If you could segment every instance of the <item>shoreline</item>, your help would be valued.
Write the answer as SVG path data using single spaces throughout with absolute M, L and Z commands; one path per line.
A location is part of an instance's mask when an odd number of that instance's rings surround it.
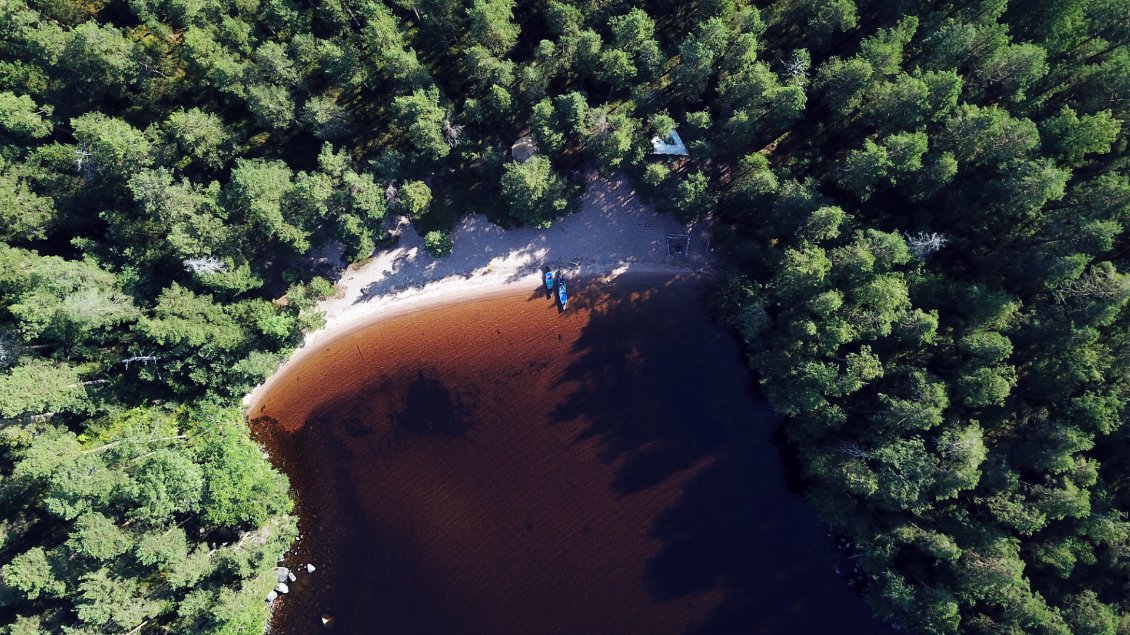
M 411 313 L 422 312 L 463 303 L 528 292 L 544 284 L 541 271 L 535 271 L 521 276 L 503 272 L 483 274 L 472 279 L 450 278 L 436 281 L 417 289 L 410 289 L 382 296 L 335 315 L 332 322 L 327 314 L 326 324 L 319 329 L 306 334 L 302 342 L 268 378 L 243 397 L 242 406 L 245 414 L 253 412 L 254 408 L 279 380 L 285 377 L 290 369 L 303 363 L 307 357 L 320 351 L 333 341 L 392 318 Z M 567 271 L 569 277 L 595 279 L 607 285 L 621 278 L 653 277 L 665 280 L 692 278 L 704 281 L 713 277 L 712 270 L 691 270 L 681 267 L 633 266 L 629 263 L 602 266 L 580 266 Z M 341 298 L 332 298 L 322 302 L 329 303 Z
M 327 316 L 323 328 L 310 332 L 274 373 L 242 398 L 244 413 L 252 412 L 277 379 L 325 343 L 389 317 L 475 299 L 488 298 L 541 283 L 542 268 L 547 266 L 570 277 L 596 278 L 609 282 L 624 275 L 713 276 L 714 261 L 709 222 L 685 224 L 643 202 L 627 176 L 619 173 L 607 179 L 592 171 L 587 177 L 579 211 L 559 219 L 548 229 L 522 227 L 503 229 L 479 214 L 464 217 L 455 227 L 453 253 L 437 259 L 423 250 L 423 240 L 406 217 L 392 218 L 389 234 L 398 241 L 393 247 L 377 253 L 363 263 L 345 268 L 335 283 L 336 296 L 320 301 L 316 307 Z M 687 253 L 672 254 L 670 236 L 686 236 Z

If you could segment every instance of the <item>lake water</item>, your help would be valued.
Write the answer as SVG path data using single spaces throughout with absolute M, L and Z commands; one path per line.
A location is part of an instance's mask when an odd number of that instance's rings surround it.
M 695 280 L 625 276 L 613 283 L 574 281 L 569 311 L 561 313 L 542 291 L 532 288 L 387 319 L 326 343 L 280 376 L 252 412 L 256 434 L 290 478 L 297 497 L 302 539 L 286 560 L 299 578 L 276 604 L 272 632 L 287 635 L 325 632 L 321 617 L 332 617 L 333 632 L 398 635 L 522 634 L 527 635 L 879 633 L 887 630 L 870 618 L 863 602 L 833 572 L 835 557 L 827 531 L 788 486 L 780 451 L 773 441 L 776 418 L 756 396 L 734 337 L 711 323 L 699 297 L 704 287 Z

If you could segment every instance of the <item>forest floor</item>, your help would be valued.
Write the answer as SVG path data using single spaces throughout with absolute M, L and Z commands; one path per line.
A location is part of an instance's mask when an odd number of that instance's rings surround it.
M 313 344 L 366 325 L 381 318 L 508 291 L 518 284 L 538 288 L 546 267 L 570 277 L 601 277 L 609 279 L 628 273 L 710 273 L 715 263 L 708 221 L 687 225 L 643 201 L 627 176 L 619 172 L 606 180 L 594 171 L 588 174 L 579 209 L 545 229 L 525 227 L 506 229 L 491 223 L 483 213 L 464 217 L 455 227 L 453 253 L 435 259 L 423 248 L 423 240 L 406 217 L 389 219 L 395 246 L 378 252 L 366 262 L 345 268 L 336 282 L 337 295 L 318 304 L 326 315 L 326 326 L 305 337 L 303 348 L 309 351 Z M 689 234 L 691 238 L 687 255 L 668 255 L 667 234 Z M 244 400 L 250 404 L 263 389 L 262 385 Z

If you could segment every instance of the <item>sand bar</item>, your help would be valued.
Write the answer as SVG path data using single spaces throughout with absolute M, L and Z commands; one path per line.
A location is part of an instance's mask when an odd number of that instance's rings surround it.
M 305 355 L 319 348 L 314 345 L 371 324 L 377 320 L 440 305 L 510 292 L 517 288 L 537 288 L 545 266 L 570 276 L 613 278 L 628 273 L 682 274 L 711 272 L 714 264 L 708 223 L 684 224 L 644 203 L 627 177 L 619 173 L 606 180 L 594 172 L 588 173 L 580 209 L 546 229 L 523 227 L 504 230 L 479 213 L 465 217 L 455 228 L 453 253 L 440 259 L 433 258 L 423 249 L 423 242 L 406 217 L 390 219 L 390 233 L 398 239 L 395 247 L 376 254 L 364 263 L 345 269 L 336 283 L 337 295 L 318 304 L 326 315 L 326 326 L 306 336 L 302 346 L 283 366 L 298 363 Z M 668 235 L 690 235 L 690 247 L 685 254 L 671 254 Z M 244 397 L 245 407 L 255 404 L 276 375 Z

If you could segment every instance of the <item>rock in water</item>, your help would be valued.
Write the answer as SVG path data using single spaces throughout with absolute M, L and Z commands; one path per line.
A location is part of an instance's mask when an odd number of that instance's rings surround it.
M 286 567 L 277 567 L 277 582 L 281 583 L 286 582 L 291 574 L 290 570 Z
M 294 582 L 296 581 L 296 577 L 294 573 L 290 572 L 288 575 L 289 582 Z
M 285 594 L 289 592 L 288 584 L 281 582 L 276 586 L 276 591 L 280 593 Z
M 328 629 L 332 629 L 335 624 L 335 619 L 331 615 L 327 614 L 322 614 L 321 619 L 323 626 Z
M 306 571 L 307 569 L 308 573 L 312 573 L 316 570 L 315 566 L 311 564 L 307 564 L 306 567 Z

